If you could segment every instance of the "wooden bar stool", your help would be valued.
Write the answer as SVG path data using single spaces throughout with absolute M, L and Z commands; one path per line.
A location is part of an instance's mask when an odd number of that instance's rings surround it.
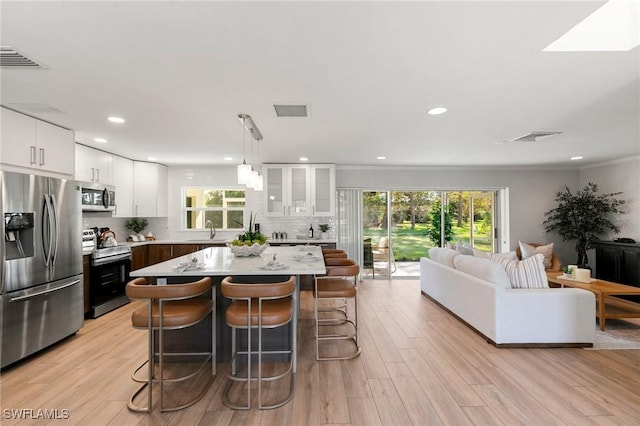
M 163 335 L 165 330 L 174 330 L 186 328 L 199 323 L 206 318 L 215 310 L 215 291 L 212 297 L 197 298 L 211 290 L 211 278 L 204 278 L 195 282 L 183 284 L 157 285 L 150 285 L 145 278 L 136 278 L 128 283 L 126 287 L 126 293 L 129 298 L 147 300 L 147 305 L 137 309 L 132 314 L 132 324 L 134 328 L 148 330 L 148 358 L 132 373 L 132 379 L 136 382 L 144 384 L 129 398 L 128 407 L 131 411 L 142 412 L 151 412 L 152 404 L 152 389 L 154 383 L 159 383 L 160 391 L 160 412 L 180 410 L 192 405 L 201 399 L 208 389 L 215 374 L 215 324 L 212 325 L 212 347 L 210 352 L 195 352 L 165 353 Z M 176 406 L 164 407 L 164 382 L 170 383 L 181 382 L 196 377 L 210 360 L 212 364 L 212 373 L 202 391 L 186 402 Z M 164 360 L 168 356 L 189 356 L 206 357 L 194 372 L 178 377 L 165 379 Z M 148 400 L 146 408 L 135 405 L 134 400 L 146 387 L 148 391 Z M 148 367 L 147 378 L 138 378 L 137 373 L 144 368 L 145 363 Z M 155 336 L 156 332 L 158 336 L 158 348 L 155 352 Z M 156 355 L 158 359 L 158 370 L 156 373 L 155 364 Z
M 232 277 L 225 277 L 221 284 L 221 291 L 223 295 L 233 301 L 225 313 L 226 322 L 232 329 L 232 354 L 231 371 L 228 377 L 229 381 L 223 395 L 223 403 L 232 409 L 247 410 L 251 408 L 251 381 L 257 381 L 258 387 L 258 409 L 271 409 L 281 407 L 290 401 L 293 397 L 295 389 L 295 375 L 293 371 L 296 355 L 296 348 L 292 347 L 285 350 L 263 350 L 263 329 L 271 329 L 285 326 L 293 320 L 293 297 L 295 290 L 295 277 L 291 276 L 288 281 L 275 283 L 234 283 Z M 290 391 L 284 399 L 269 405 L 263 404 L 262 393 L 262 382 L 271 382 L 285 377 L 288 373 L 291 377 Z M 262 360 L 263 354 L 289 354 L 289 363 L 285 371 L 271 376 L 264 376 L 262 372 L 263 365 Z M 229 394 L 233 382 L 245 382 L 247 394 L 247 404 L 243 405 L 230 401 Z M 237 351 L 237 333 L 237 329 L 247 329 L 247 351 Z M 239 354 L 247 354 L 247 376 L 238 376 L 237 363 Z M 257 354 L 257 377 L 253 377 L 251 369 L 252 363 L 251 357 Z M 257 351 L 252 348 L 252 332 L 257 329 L 258 338 Z M 293 334 L 290 335 L 290 342 L 295 342 Z
M 339 259 L 346 264 L 327 267 L 327 276 L 316 277 L 314 293 L 314 312 L 315 324 L 316 356 L 317 360 L 332 360 L 351 359 L 359 356 L 361 349 L 359 343 L 358 316 L 357 289 L 356 285 L 359 272 L 359 267 L 356 262 L 350 259 Z M 345 305 L 344 317 L 338 318 L 320 318 L 319 315 L 322 311 L 319 306 L 320 300 L 334 300 L 336 299 L 345 300 L 354 299 L 354 320 L 350 319 Z M 354 343 L 355 347 L 353 353 L 344 356 L 326 357 L 320 357 L 320 341 L 348 340 Z M 320 326 L 332 326 L 351 323 L 354 331 L 341 334 L 320 334 Z M 333 310 L 329 309 L 324 312 Z

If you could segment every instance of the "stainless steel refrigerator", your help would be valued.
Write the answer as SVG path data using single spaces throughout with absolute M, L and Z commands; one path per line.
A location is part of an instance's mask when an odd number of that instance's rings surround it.
M 0 209 L 3 219 L 0 230 L 4 237 L 0 246 L 0 323 L 2 334 L 2 346 L 0 358 L 0 367 L 4 367 L 38 351 L 76 332 L 83 326 L 84 318 L 82 269 L 81 204 L 80 186 L 75 181 L 25 174 L 0 171 Z

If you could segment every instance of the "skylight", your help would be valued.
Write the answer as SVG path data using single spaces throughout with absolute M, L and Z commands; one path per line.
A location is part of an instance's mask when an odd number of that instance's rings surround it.
M 544 52 L 573 51 L 629 51 L 640 44 L 640 2 L 636 0 L 610 0 L 558 39 L 545 48 Z

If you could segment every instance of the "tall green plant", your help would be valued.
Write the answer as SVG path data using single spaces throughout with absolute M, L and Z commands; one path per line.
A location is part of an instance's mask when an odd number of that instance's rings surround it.
M 611 215 L 615 213 L 623 213 L 619 209 L 626 201 L 615 198 L 623 192 L 597 194 L 598 188 L 595 183 L 588 183 L 582 190 L 578 190 L 574 195 L 566 185 L 564 191 L 557 192 L 555 200 L 559 203 L 557 207 L 546 212 L 543 224 L 547 232 L 555 232 L 565 241 L 575 241 L 575 248 L 578 257 L 577 263 L 580 267 L 588 264 L 587 250 L 591 249 L 598 238 L 607 231 L 611 231 L 617 234 L 621 231 L 618 226 L 612 222 Z
M 441 199 L 439 198 L 433 202 L 429 213 L 430 219 L 430 224 L 426 233 L 435 246 L 438 247 L 442 245 L 442 225 L 442 217 L 441 210 L 442 206 Z M 450 206 L 446 205 L 444 213 L 444 217 L 445 221 L 444 226 L 444 243 L 452 240 L 454 235 L 453 232 L 451 219 Z

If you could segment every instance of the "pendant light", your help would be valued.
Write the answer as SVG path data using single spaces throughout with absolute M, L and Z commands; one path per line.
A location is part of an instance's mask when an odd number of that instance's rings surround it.
M 252 168 L 251 165 L 246 164 L 245 136 L 246 128 L 246 115 L 241 113 L 238 117 L 242 119 L 243 125 L 243 163 L 237 166 L 237 178 L 238 184 L 248 185 L 251 181 L 251 172 Z

